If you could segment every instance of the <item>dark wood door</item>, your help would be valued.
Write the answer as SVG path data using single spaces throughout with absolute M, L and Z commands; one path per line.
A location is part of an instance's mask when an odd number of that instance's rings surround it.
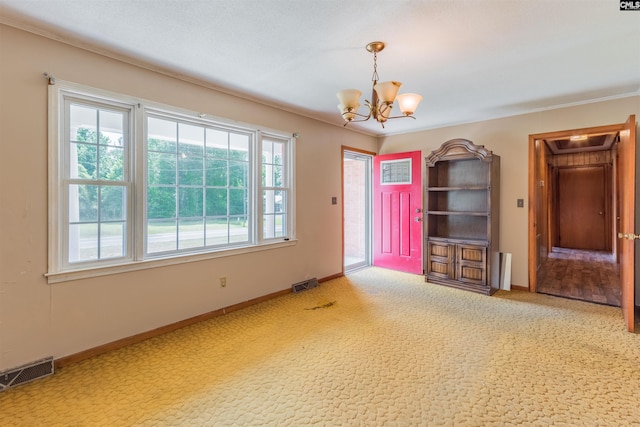
M 557 183 L 557 212 L 558 216 L 557 245 L 566 248 L 593 250 L 607 250 L 607 230 L 605 218 L 606 174 L 604 166 L 585 166 L 582 167 L 559 168 Z

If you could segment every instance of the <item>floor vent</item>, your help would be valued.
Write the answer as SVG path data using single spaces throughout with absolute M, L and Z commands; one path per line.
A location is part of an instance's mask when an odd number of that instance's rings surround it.
M 317 279 L 316 278 L 312 278 L 302 282 L 297 283 L 293 285 L 292 286 L 292 291 L 293 293 L 297 293 L 311 288 L 317 287 L 319 284 Z
M 51 357 L 20 367 L 16 368 L 0 373 L 0 392 L 13 387 L 38 379 L 45 377 L 54 373 L 53 357 Z

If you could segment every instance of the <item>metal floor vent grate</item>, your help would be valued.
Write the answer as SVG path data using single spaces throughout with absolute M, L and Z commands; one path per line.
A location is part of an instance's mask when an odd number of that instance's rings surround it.
M 313 278 L 302 282 L 297 283 L 293 285 L 292 286 L 292 291 L 293 293 L 297 293 L 311 288 L 317 287 L 319 284 L 317 278 Z
M 54 374 L 53 356 L 21 367 L 16 368 L 0 373 L 0 392 L 13 387 L 38 379 Z

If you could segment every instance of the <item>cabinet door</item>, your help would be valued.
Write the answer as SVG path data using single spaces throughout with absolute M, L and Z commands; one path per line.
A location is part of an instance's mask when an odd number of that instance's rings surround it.
M 454 277 L 454 259 L 455 245 L 440 242 L 430 241 L 428 242 L 427 263 L 427 275 L 445 279 L 450 279 Z
M 486 285 L 486 258 L 487 248 L 483 246 L 459 244 L 456 249 L 456 277 L 458 281 L 481 285 Z

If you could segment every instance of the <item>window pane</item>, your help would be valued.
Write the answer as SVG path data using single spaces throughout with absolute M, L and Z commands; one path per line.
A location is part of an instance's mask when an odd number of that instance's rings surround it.
M 219 158 L 222 159 L 228 159 L 229 132 L 214 129 L 206 128 L 206 146 L 205 150 L 206 156 Z
M 149 184 L 176 184 L 176 172 L 177 163 L 175 154 L 148 152 L 148 163 L 147 167 L 148 181 Z
M 285 213 L 287 204 L 286 201 L 286 191 L 277 190 L 275 191 L 274 192 L 274 201 L 273 212 L 278 213 Z
M 149 186 L 147 192 L 147 215 L 148 219 L 176 218 L 176 187 L 167 187 Z
M 149 116 L 147 123 L 147 142 L 149 150 L 176 153 L 177 151 L 177 122 L 150 117 Z
M 285 223 L 285 215 L 279 214 L 281 215 L 274 215 L 274 222 L 275 226 L 274 233 L 274 237 L 284 237 Z
M 70 151 L 70 156 L 69 171 L 71 179 L 97 179 L 97 146 L 80 143 L 71 143 L 69 147 Z
M 69 249 L 68 258 L 70 263 L 96 260 L 98 257 L 98 223 L 88 223 L 84 224 L 69 224 Z
M 282 165 L 283 163 L 283 156 L 284 144 L 275 142 L 273 144 L 273 164 L 278 165 Z
M 183 187 L 179 187 L 179 217 L 203 217 L 203 188 Z
M 262 169 L 262 185 L 268 187 L 272 187 L 273 185 L 273 166 L 270 164 L 263 164 Z
M 205 132 L 203 127 L 184 124 L 180 123 L 178 128 L 179 136 L 179 145 L 178 150 L 180 155 L 193 156 L 197 156 L 202 157 L 204 148 L 204 136 Z
M 233 216 L 236 215 L 241 215 L 243 216 L 247 214 L 248 204 L 248 191 L 244 189 L 236 190 L 238 189 L 229 189 L 229 215 Z
M 204 224 L 202 219 L 194 220 L 191 219 L 187 220 L 179 220 L 178 232 L 179 238 L 178 245 L 178 249 L 184 249 L 202 247 L 204 246 Z
M 69 186 L 69 222 L 89 222 L 98 220 L 98 186 L 90 185 L 77 185 L 73 184 Z
M 265 214 L 263 217 L 263 238 L 267 239 L 276 237 L 275 236 L 275 227 L 274 216 Z
M 124 123 L 124 114 L 119 112 L 103 111 L 99 111 L 99 126 L 100 136 L 99 143 L 104 144 L 118 146 L 122 147 L 124 142 L 123 139 L 124 131 L 123 133 Z
M 411 159 L 401 160 L 380 161 L 380 174 L 381 184 L 412 184 L 411 167 Z
M 121 257 L 125 255 L 126 251 L 125 247 L 126 237 L 126 224 L 123 222 L 119 222 L 115 223 L 103 223 L 100 227 L 100 259 L 108 258 Z
M 241 162 L 231 161 L 229 167 L 229 187 L 241 187 L 245 188 L 248 187 L 248 164 L 245 162 Z
M 174 221 L 148 221 L 147 226 L 147 253 L 156 253 L 170 251 L 175 251 L 177 248 L 177 221 L 173 220 Z
M 249 240 L 249 233 L 248 220 L 247 216 L 236 216 L 230 221 L 229 228 L 229 238 L 231 243 L 248 242 Z
M 227 161 L 225 160 L 212 159 L 206 158 L 206 185 L 210 186 L 227 187 Z
M 105 146 L 100 146 L 99 151 L 99 179 L 106 180 L 115 180 L 120 181 L 124 180 L 124 151 L 121 147 Z
M 181 155 L 178 160 L 179 176 L 179 183 L 183 185 L 203 185 L 203 157 L 193 157 Z
M 262 145 L 262 163 L 266 163 L 271 164 L 273 163 L 273 141 L 265 140 L 263 140 Z
M 285 223 L 285 215 L 279 214 L 272 215 L 270 214 L 265 214 L 263 217 L 263 238 L 270 238 L 285 237 L 284 230 L 286 230 Z
M 227 216 L 227 188 L 220 189 L 216 188 L 206 188 L 206 216 Z
M 265 214 L 272 214 L 276 212 L 276 204 L 282 202 L 280 194 L 277 197 L 277 192 L 274 190 L 263 190 L 263 210 Z
M 79 141 L 97 144 L 97 110 L 94 108 L 72 104 L 70 107 L 69 116 L 70 141 Z
M 230 136 L 230 154 L 229 158 L 235 160 L 242 160 L 247 161 L 249 157 L 248 155 L 250 138 L 249 135 L 243 134 L 235 134 L 231 133 Z
M 101 221 L 110 221 L 125 220 L 126 190 L 124 187 L 110 186 L 103 186 L 100 192 L 100 217 Z
M 229 241 L 229 235 L 227 219 L 225 216 L 225 218 L 213 219 L 207 219 L 206 224 L 206 245 L 211 246 L 226 245 Z
M 284 185 L 283 173 L 284 155 L 284 143 L 266 140 L 263 141 L 262 158 L 262 185 L 268 187 L 278 187 Z
M 272 186 L 275 187 L 280 187 L 283 185 L 282 180 L 282 166 L 274 166 L 273 169 L 273 182 Z

